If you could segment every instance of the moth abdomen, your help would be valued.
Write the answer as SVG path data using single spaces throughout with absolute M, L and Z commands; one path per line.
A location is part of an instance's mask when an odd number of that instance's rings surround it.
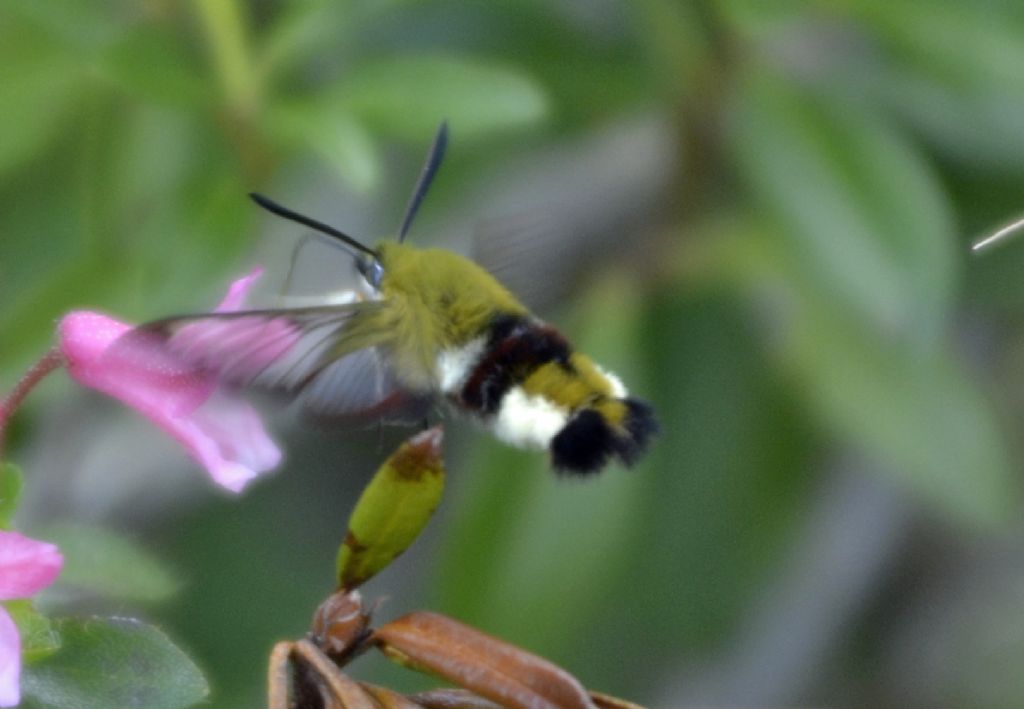
M 650 406 L 627 396 L 624 385 L 613 375 L 600 369 L 584 355 L 573 351 L 567 340 L 554 328 L 527 316 L 503 314 L 493 318 L 484 333 L 464 347 L 441 354 L 438 365 L 441 389 L 457 407 L 479 418 L 499 439 L 516 447 L 549 450 L 555 469 L 580 475 L 598 471 L 614 457 L 629 466 L 638 459 L 656 426 Z
M 487 416 L 496 414 L 505 396 L 512 387 L 526 380 L 540 367 L 552 363 L 568 368 L 571 349 L 564 337 L 553 328 L 519 316 L 499 316 L 492 324 L 487 339 L 487 345 L 466 379 L 458 395 L 462 406 L 476 413 Z

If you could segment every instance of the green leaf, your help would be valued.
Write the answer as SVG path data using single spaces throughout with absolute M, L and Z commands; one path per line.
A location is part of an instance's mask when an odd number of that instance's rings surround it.
M 317 99 L 310 101 L 289 103 L 279 106 L 270 113 L 267 125 L 274 137 L 286 147 L 297 146 L 313 151 L 333 167 L 339 176 L 358 190 L 367 191 L 375 185 L 379 174 L 380 158 L 374 139 L 350 111 L 337 101 Z
M 892 4 L 857 0 L 847 6 L 872 35 L 871 41 L 878 44 L 886 59 L 855 64 L 845 82 L 866 90 L 929 141 L 929 146 L 960 163 L 1001 172 L 1019 171 L 1024 158 L 1020 118 L 1024 111 L 1024 90 L 1018 76 L 1024 53 L 1018 5 L 994 3 L 975 7 L 980 11 L 967 11 L 962 3 L 911 0 Z M 831 73 L 827 80 L 834 83 L 836 77 Z
M 45 529 L 40 535 L 59 546 L 66 560 L 61 575 L 62 585 L 74 587 L 104 597 L 143 602 L 155 602 L 167 599 L 178 589 L 179 584 L 174 575 L 167 567 L 130 539 L 105 529 L 79 524 L 62 524 Z
M 1006 448 L 990 405 L 953 359 L 943 352 L 923 356 L 907 347 L 883 348 L 855 324 L 811 306 L 808 318 L 792 332 L 789 355 L 799 371 L 804 389 L 815 405 L 839 429 L 861 444 L 870 456 L 883 459 L 888 470 L 909 488 L 961 521 L 984 526 L 1008 521 L 1017 497 Z
M 954 285 L 954 247 L 952 218 L 937 183 L 924 161 L 901 136 L 877 117 L 853 105 L 816 98 L 759 73 L 743 83 L 736 105 L 736 158 L 754 192 L 781 222 L 783 236 L 792 243 L 789 252 L 797 265 L 809 278 L 814 278 L 831 299 L 840 299 L 855 309 L 871 327 L 907 338 L 913 337 L 926 346 L 938 338 L 945 326 Z
M 635 579 L 644 579 L 644 603 L 606 620 L 605 640 L 636 634 L 631 655 L 644 657 L 644 647 L 659 647 L 668 656 L 699 655 L 710 651 L 733 632 L 792 543 L 810 491 L 816 487 L 814 472 L 820 458 L 820 435 L 811 433 L 805 412 L 764 354 L 741 299 L 721 285 L 721 274 L 712 274 L 707 258 L 693 248 L 680 251 L 693 275 L 684 287 L 668 285 L 647 299 L 637 327 L 637 357 L 651 384 L 637 393 L 650 392 L 663 431 L 653 444 L 638 527 L 641 541 L 634 548 L 635 565 L 617 592 L 628 595 L 635 586 Z M 717 221 L 702 225 L 697 233 L 714 245 L 724 238 Z M 600 664 L 613 670 L 615 657 L 593 653 Z M 615 608 L 615 595 L 606 597 L 607 607 Z
M 73 102 L 83 93 L 82 66 L 60 48 L 28 29 L 16 26 L 0 27 L 0 62 L 5 67 L 4 80 L 0 82 L 0 135 L 4 136 L 0 144 L 0 174 L 20 166 L 48 147 L 58 135 Z
M 124 31 L 125 21 L 123 9 L 115 3 L 85 2 L 78 0 L 53 0 L 44 4 L 32 0 L 5 0 L 2 7 L 9 14 L 2 22 L 30 28 L 33 34 L 44 36 L 46 41 L 58 42 L 77 54 L 81 58 L 90 56 L 92 50 L 111 41 Z
M 338 554 L 337 563 L 339 586 L 348 590 L 356 588 L 384 568 L 416 539 L 432 515 L 440 501 L 444 486 L 444 472 L 441 450 L 442 431 L 439 426 L 420 433 L 405 442 L 384 463 L 364 490 L 350 518 L 348 531 Z
M 308 0 L 301 3 L 289 3 L 278 8 L 278 13 L 257 50 L 258 66 L 268 84 L 272 84 L 277 77 L 295 68 L 301 63 L 332 49 L 330 43 L 336 44 L 355 19 L 356 13 L 350 0 Z
M 794 256 L 784 248 L 785 240 L 767 241 L 760 234 L 739 247 L 739 261 L 758 302 L 774 304 L 778 309 L 773 335 L 783 366 L 788 370 L 806 401 L 836 435 L 878 463 L 909 490 L 963 524 L 988 528 L 1006 522 L 1014 508 L 1019 492 L 993 408 L 945 347 L 924 353 L 911 344 L 875 333 L 847 308 L 831 300 L 818 284 L 796 272 Z
M 21 639 L 22 655 L 26 662 L 32 662 L 43 658 L 55 652 L 61 646 L 61 639 L 51 620 L 37 611 L 30 600 L 5 601 L 4 605 L 16 624 Z
M 13 517 L 17 509 L 23 484 L 23 476 L 19 468 L 10 462 L 0 462 L 0 529 L 10 529 Z
M 97 301 L 114 280 L 104 267 L 94 259 L 82 258 L 77 263 L 60 265 L 53 268 L 35 283 L 21 291 L 18 298 L 9 302 L 6 308 L 0 308 L 0 331 L 22 333 L 16 341 L 5 343 L 6 355 L 25 360 L 25 367 L 47 338 L 52 337 L 53 322 L 71 307 L 84 292 L 88 292 Z M 105 274 L 108 280 L 101 280 Z
M 1020 141 L 1021 127 L 1019 118 L 1024 112 L 1024 92 L 985 87 L 962 89 L 952 86 L 911 67 L 900 66 L 874 78 L 874 84 L 871 89 L 885 106 L 926 140 L 929 146 L 945 157 L 962 164 L 999 174 L 1018 173 L 1024 160 L 1024 141 Z
M 358 66 L 336 88 L 334 96 L 357 115 L 364 123 L 412 140 L 422 141 L 423 137 L 432 135 L 441 120 L 449 119 L 454 133 L 461 139 L 535 124 L 547 114 L 547 100 L 544 90 L 530 77 L 513 69 L 489 64 L 477 58 L 434 55 L 393 56 Z
M 1024 60 L 1024 44 L 1021 40 L 1021 26 L 1018 6 L 1012 4 L 988 3 L 983 10 L 965 11 L 965 5 L 959 1 L 907 0 L 897 3 L 880 3 L 873 0 L 856 0 L 849 5 L 853 13 L 867 22 L 896 60 L 895 64 L 918 67 L 953 87 L 989 88 L 1020 93 L 1019 68 Z
M 124 36 L 107 48 L 99 58 L 98 69 L 107 78 L 122 87 L 137 98 L 182 107 L 191 107 L 202 103 L 209 95 L 208 89 L 198 68 L 191 64 L 190 59 L 192 55 L 187 48 L 179 46 L 168 32 L 154 27 L 143 27 Z
M 23 670 L 21 682 L 26 701 L 22 706 L 43 706 L 55 709 L 106 709 L 110 707 L 136 707 L 150 709 L 168 709 L 191 706 L 205 699 L 210 690 L 198 667 L 161 630 L 132 619 L 116 618 L 91 618 L 54 621 L 63 643 L 59 651 L 45 659 L 28 665 Z

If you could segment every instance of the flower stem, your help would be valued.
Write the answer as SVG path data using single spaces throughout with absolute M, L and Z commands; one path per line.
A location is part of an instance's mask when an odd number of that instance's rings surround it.
M 267 170 L 267 159 L 254 126 L 262 98 L 262 80 L 252 60 L 247 19 L 243 4 L 237 0 L 193 0 L 193 7 L 205 40 L 212 67 L 223 94 L 225 127 L 250 178 L 260 180 Z
M 255 110 L 259 95 L 259 82 L 253 70 L 249 52 L 246 24 L 243 11 L 236 0 L 194 0 L 194 6 L 206 38 L 216 74 L 224 92 L 227 103 L 236 112 L 249 116 Z
M 0 402 L 0 460 L 3 459 L 6 428 L 11 418 L 26 396 L 43 378 L 56 369 L 64 365 L 65 361 L 63 355 L 59 349 L 54 347 L 35 363 L 30 368 L 22 377 L 11 392 Z

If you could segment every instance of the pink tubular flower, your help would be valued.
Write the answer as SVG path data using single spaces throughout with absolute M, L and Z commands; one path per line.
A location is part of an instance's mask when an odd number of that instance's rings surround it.
M 63 559 L 57 547 L 51 544 L 34 540 L 10 531 L 0 531 L 0 601 L 27 598 L 53 583 L 62 568 Z M 7 611 L 0 604 L 0 707 L 15 707 L 20 701 L 21 640 L 16 626 Z
M 240 492 L 251 479 L 277 465 L 281 458 L 281 452 L 268 436 L 258 415 L 247 402 L 220 387 L 214 376 L 182 361 L 166 349 L 158 337 L 132 330 L 131 326 L 95 312 L 79 311 L 67 314 L 58 325 L 59 347 L 71 376 L 78 383 L 113 397 L 138 411 L 178 441 L 208 472 L 215 482 L 233 492 Z M 249 290 L 262 271 L 258 269 L 234 282 L 216 312 L 239 310 Z M 129 330 L 133 336 L 121 338 Z

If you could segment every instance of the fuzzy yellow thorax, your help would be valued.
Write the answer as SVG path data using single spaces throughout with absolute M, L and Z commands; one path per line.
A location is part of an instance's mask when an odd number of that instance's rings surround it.
M 425 383 L 433 374 L 437 353 L 443 349 L 459 347 L 481 335 L 494 317 L 499 314 L 527 315 L 527 309 L 488 272 L 469 259 L 443 249 L 423 249 L 390 241 L 379 244 L 377 248 L 384 274 L 381 283 L 381 294 L 390 307 L 387 327 L 391 328 L 396 367 L 402 377 L 413 383 Z

